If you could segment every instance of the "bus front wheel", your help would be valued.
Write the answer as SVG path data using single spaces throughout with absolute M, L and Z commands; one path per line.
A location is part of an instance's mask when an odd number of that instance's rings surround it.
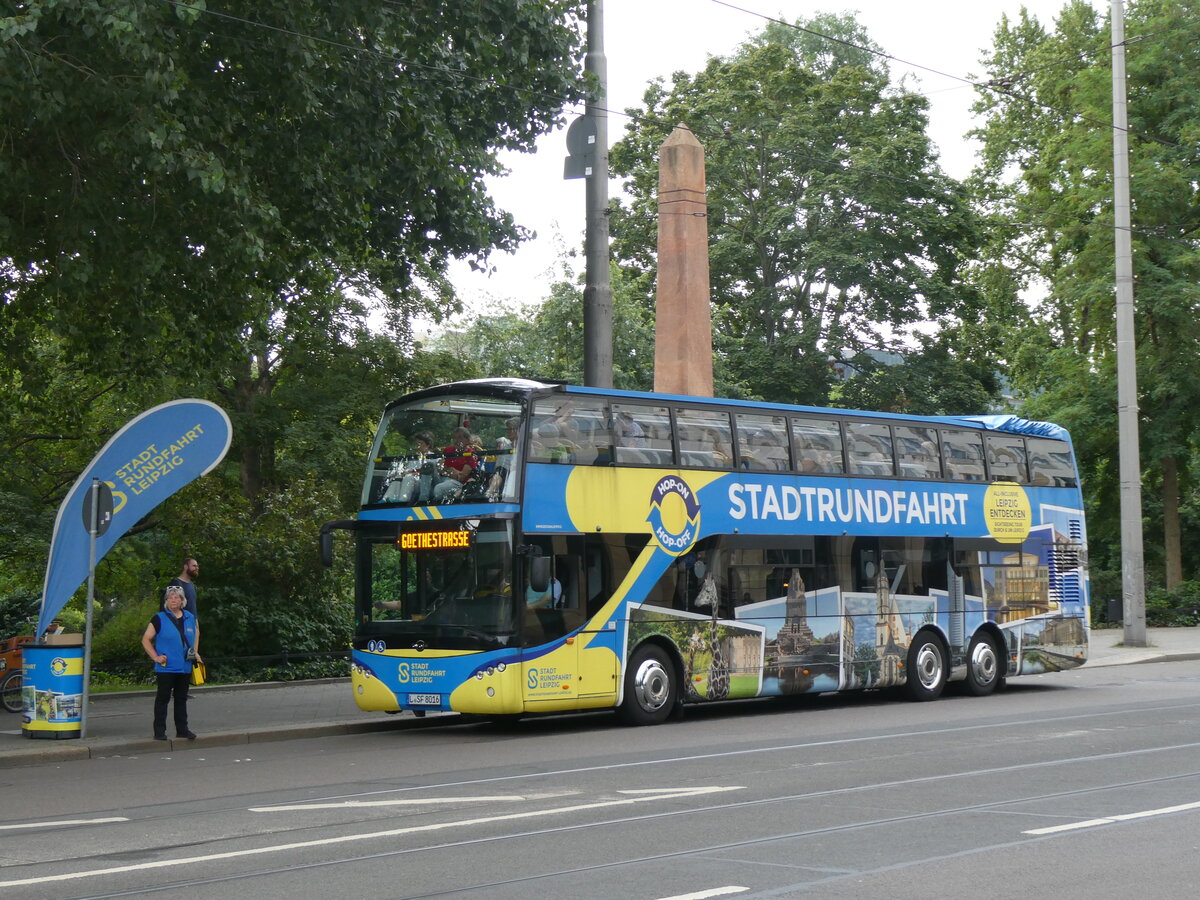
M 914 639 L 908 653 L 905 690 L 910 699 L 918 701 L 934 700 L 940 696 L 945 686 L 948 675 L 945 652 L 940 641 L 930 632 L 921 632 Z
M 653 644 L 644 645 L 636 651 L 626 671 L 623 699 L 619 712 L 624 721 L 632 725 L 656 725 L 666 721 L 675 708 L 678 698 L 678 686 L 675 667 L 664 649 Z

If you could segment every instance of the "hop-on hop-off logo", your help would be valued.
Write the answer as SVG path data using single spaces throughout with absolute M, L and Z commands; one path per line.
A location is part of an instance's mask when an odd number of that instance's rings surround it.
M 51 662 L 50 667 L 51 671 L 54 676 L 61 676 L 66 674 L 68 666 L 66 660 L 61 657 L 55 657 Z
M 652 489 L 650 510 L 647 520 L 657 541 L 666 552 L 677 557 L 686 552 L 696 540 L 699 531 L 700 507 L 694 492 L 688 484 L 676 475 L 662 477 Z

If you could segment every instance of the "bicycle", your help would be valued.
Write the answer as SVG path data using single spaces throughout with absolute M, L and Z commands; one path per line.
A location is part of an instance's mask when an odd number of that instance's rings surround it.
M 0 703 L 7 712 L 21 713 L 24 707 L 23 696 L 23 669 L 22 648 L 33 641 L 32 637 L 25 636 L 0 641 Z

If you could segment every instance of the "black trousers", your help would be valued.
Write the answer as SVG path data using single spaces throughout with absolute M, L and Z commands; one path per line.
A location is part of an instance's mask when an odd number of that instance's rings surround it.
M 157 689 L 154 707 L 154 735 L 166 735 L 166 716 L 168 706 L 173 696 L 174 702 L 174 721 L 176 736 L 188 733 L 187 699 L 191 676 L 190 672 L 183 673 L 156 673 Z

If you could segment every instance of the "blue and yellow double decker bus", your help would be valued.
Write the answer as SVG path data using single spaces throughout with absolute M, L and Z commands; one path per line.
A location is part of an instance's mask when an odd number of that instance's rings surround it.
M 632 724 L 658 724 L 690 702 L 899 686 L 914 700 L 934 700 L 949 683 L 973 695 L 988 695 L 1011 676 L 1073 668 L 1087 659 L 1089 625 L 1083 505 L 1069 435 L 1059 426 L 1007 416 L 922 417 L 585 388 L 515 379 L 490 379 L 441 385 L 400 398 L 387 407 L 370 454 L 358 518 L 324 525 L 320 544 L 328 563 L 336 528 L 353 532 L 357 586 L 352 682 L 359 707 L 369 710 L 457 711 L 496 718 L 551 711 L 614 708 Z

